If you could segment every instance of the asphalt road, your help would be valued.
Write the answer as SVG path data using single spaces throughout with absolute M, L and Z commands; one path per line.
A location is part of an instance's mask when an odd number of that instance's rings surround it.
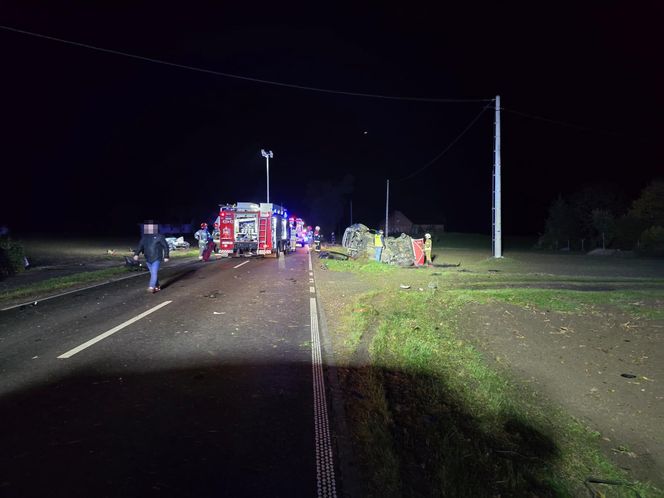
M 278 259 L 229 259 L 162 270 L 162 293 L 147 294 L 147 275 L 75 293 L 27 307 L 0 312 L 0 496 L 13 497 L 264 496 L 336 496 L 318 340 L 315 289 L 306 251 Z

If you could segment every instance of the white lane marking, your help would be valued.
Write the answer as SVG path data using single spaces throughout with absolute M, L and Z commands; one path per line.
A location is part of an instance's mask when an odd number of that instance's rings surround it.
M 309 283 L 314 283 L 314 279 L 312 278 L 310 278 L 309 281 Z
M 311 275 L 312 271 L 312 267 L 311 254 L 309 251 L 308 256 L 308 269 Z
M 244 265 L 249 263 L 248 259 L 247 261 L 246 261 L 235 266 L 232 268 L 236 269 Z
M 72 356 L 89 347 L 124 328 L 132 324 L 150 314 L 171 303 L 173 301 L 166 301 L 144 312 L 101 334 L 57 357 L 57 358 L 62 359 L 70 358 Z
M 312 339 L 312 363 L 314 410 L 315 440 L 316 469 L 317 475 L 317 498 L 337 498 L 333 456 L 326 399 L 320 338 L 318 326 L 318 320 L 316 298 L 310 298 L 311 335 Z
M 309 276 L 312 277 L 313 277 L 313 272 L 311 271 L 309 271 Z
M 17 308 L 25 306 L 34 305 L 34 304 L 70 294 L 87 290 L 112 283 L 139 276 L 144 275 L 143 273 L 139 273 L 127 276 L 112 280 L 108 280 L 103 282 L 80 288 L 64 292 L 46 297 L 42 298 L 39 298 L 29 302 L 15 305 L 9 307 L 3 308 L 0 311 L 6 311 Z
M 0 309 L 0 311 L 8 311 L 17 308 L 33 305 L 37 303 L 75 293 L 121 281 L 131 278 L 142 276 L 148 274 L 142 272 L 119 278 L 107 280 L 103 282 L 80 288 L 45 297 L 36 299 L 25 303 L 18 304 Z M 188 262 L 178 264 L 170 265 L 169 268 L 178 268 L 178 267 L 187 265 L 190 263 Z
M 315 287 L 311 287 L 310 285 L 310 293 L 315 293 Z

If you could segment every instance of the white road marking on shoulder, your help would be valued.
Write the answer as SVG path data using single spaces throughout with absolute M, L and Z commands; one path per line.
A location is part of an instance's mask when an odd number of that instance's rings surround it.
M 318 323 L 316 300 L 313 296 L 310 300 L 311 331 L 312 343 L 312 363 L 314 410 L 315 446 L 317 481 L 317 498 L 336 498 L 336 484 L 334 468 L 333 453 L 330 434 L 324 379 L 322 356 Z
M 311 286 L 310 287 L 310 293 L 315 293 L 315 287 Z
M 312 277 L 313 277 L 313 272 L 311 271 L 309 271 L 309 276 Z
M 140 314 L 107 331 L 57 357 L 57 358 L 62 359 L 70 358 L 72 356 L 89 347 L 124 328 L 132 324 L 150 314 L 171 303 L 173 301 L 166 301 Z
M 114 280 L 110 280 L 88 286 L 71 290 L 42 298 L 39 298 L 26 303 L 17 304 L 9 307 L 3 308 L 0 311 L 6 311 L 17 308 L 25 306 L 33 305 L 37 303 L 60 297 L 70 294 L 80 292 L 101 286 L 131 278 L 139 276 L 144 275 L 143 273 L 138 273 L 120 278 Z
M 245 261 L 245 262 L 239 264 L 233 267 L 235 269 L 236 269 L 244 265 L 249 263 L 249 261 Z

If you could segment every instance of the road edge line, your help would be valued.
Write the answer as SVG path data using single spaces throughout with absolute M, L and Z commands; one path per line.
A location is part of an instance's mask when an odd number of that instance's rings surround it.
M 352 447 L 350 432 L 348 428 L 343 394 L 337 372 L 338 367 L 334 355 L 334 350 L 330 336 L 320 292 L 316 292 L 316 297 L 319 320 L 319 330 L 321 337 L 322 352 L 324 358 L 325 372 L 329 387 L 333 432 L 333 439 L 338 457 L 337 466 L 343 496 L 362 496 L 358 475 L 355 469 L 359 468 Z

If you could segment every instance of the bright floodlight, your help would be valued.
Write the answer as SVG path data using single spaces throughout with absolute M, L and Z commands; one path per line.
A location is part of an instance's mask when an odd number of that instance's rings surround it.
M 273 158 L 273 152 L 271 151 L 267 151 L 263 149 L 261 149 L 261 153 L 263 157 L 269 158 Z

